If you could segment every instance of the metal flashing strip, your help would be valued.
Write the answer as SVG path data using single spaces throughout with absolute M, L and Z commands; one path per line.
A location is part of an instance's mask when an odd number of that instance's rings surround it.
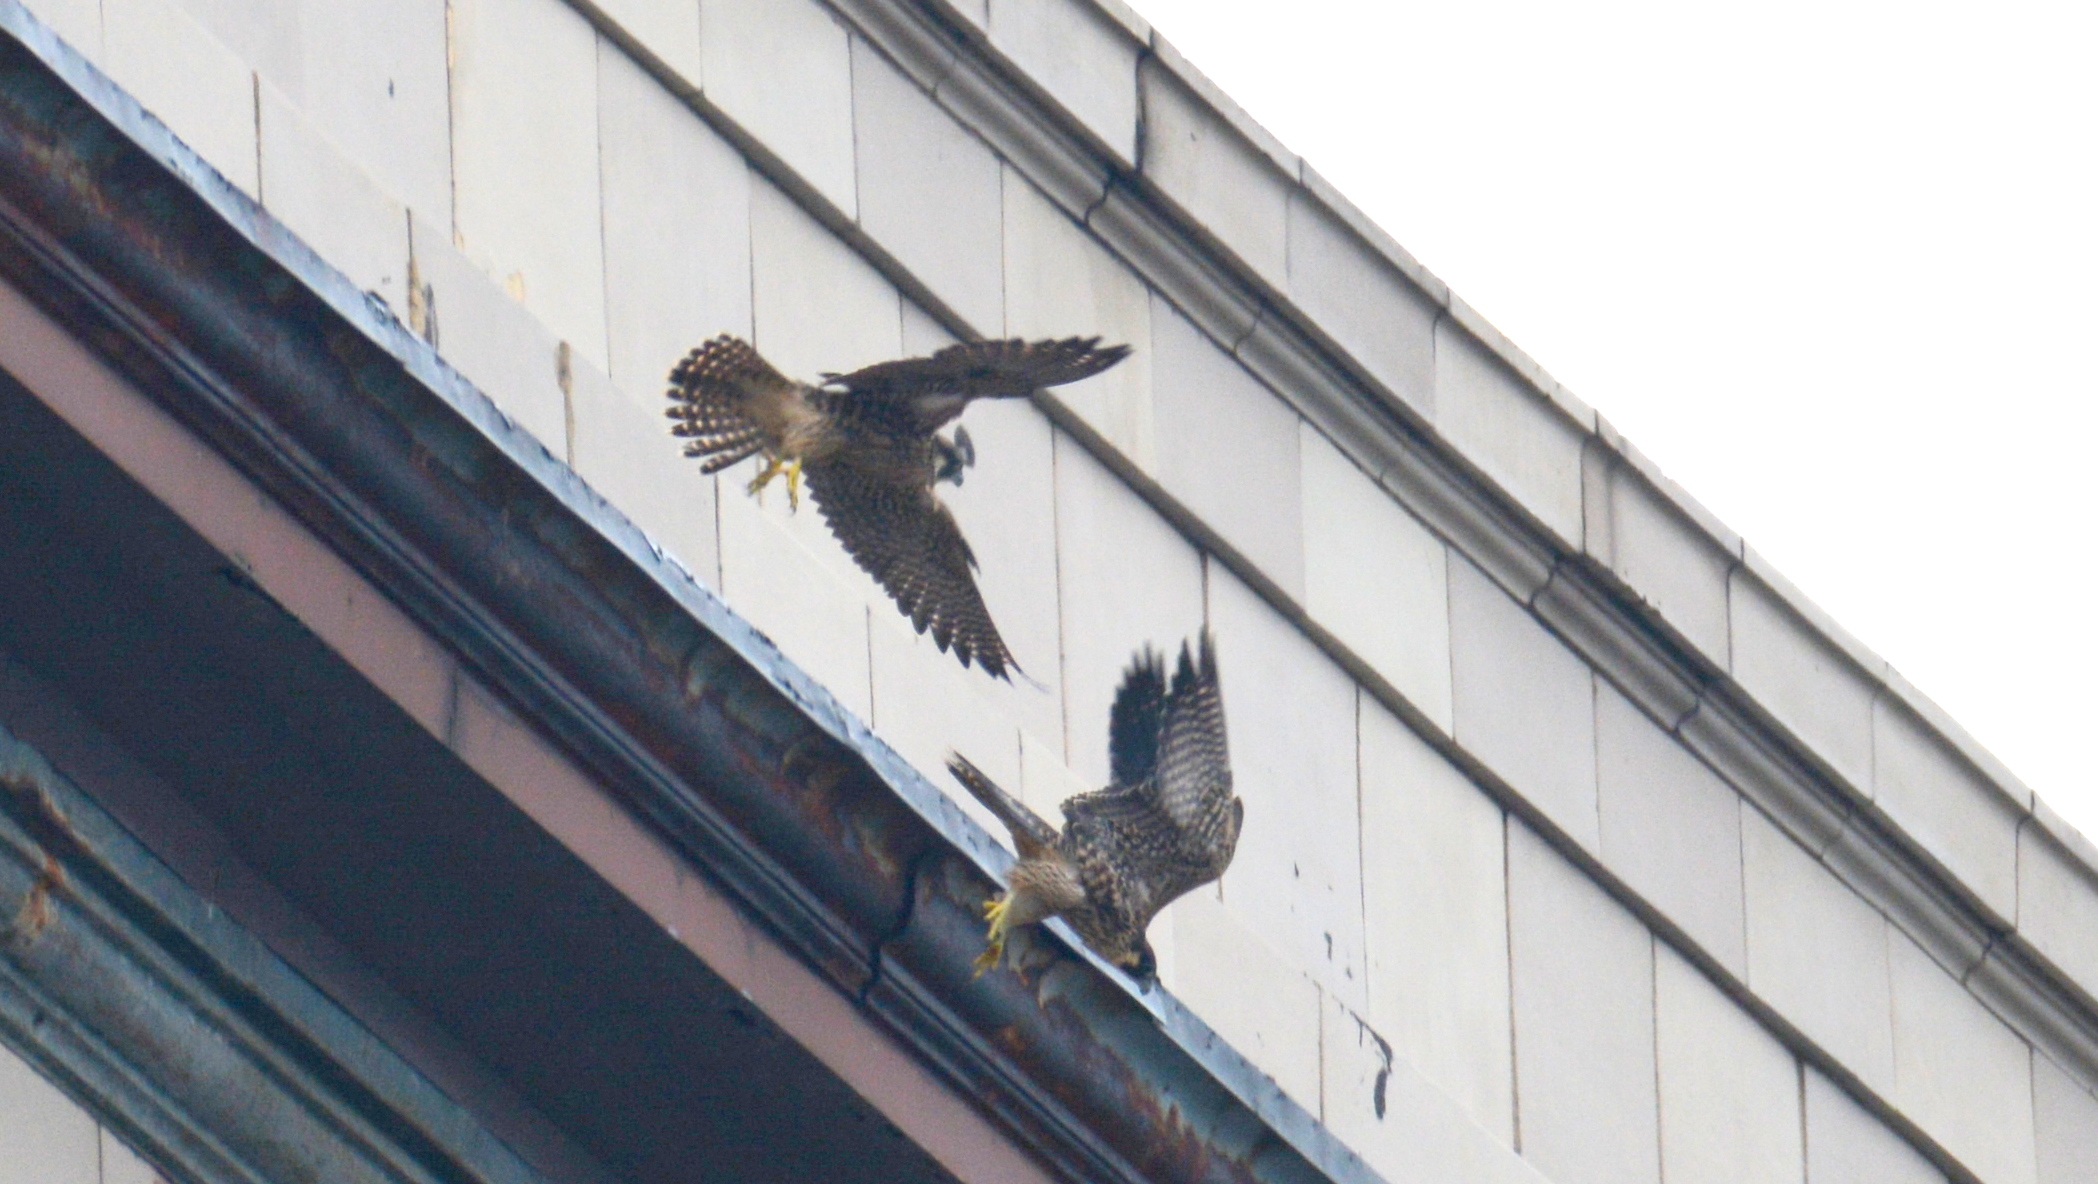
M 150 1158 L 188 1179 L 239 1184 L 302 1179 L 364 1184 L 479 1180 L 488 1184 L 540 1184 L 541 1176 L 252 936 L 194 893 L 29 745 L 0 726 L 0 892 L 12 919 L 0 933 L 0 1035 Z
M 950 801 L 391 317 L 225 181 L 12 0 L 0 6 L 0 273 L 286 508 L 667 839 L 759 923 L 997 1117 L 1016 1141 L 1074 1180 L 1376 1180 L 1364 1163 L 1196 1017 L 1161 992 L 1139 992 L 1087 953 L 1030 945 L 1031 982 L 968 973 L 981 932 L 976 912 L 1009 856 Z

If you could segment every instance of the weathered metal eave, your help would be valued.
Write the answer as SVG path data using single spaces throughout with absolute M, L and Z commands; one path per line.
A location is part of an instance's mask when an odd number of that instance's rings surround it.
M 312 985 L 176 877 L 27 743 L 0 726 L 0 900 L 17 903 L 0 921 L 0 1029 L 49 1076 L 82 1097 L 97 1099 L 103 1121 L 179 1178 L 245 1184 L 314 1179 L 357 1184 L 465 1182 L 543 1184 L 543 1178 Z
M 850 997 L 1042 1160 L 1070 1179 L 1252 1181 L 1376 1178 L 1359 1159 L 1168 995 L 1139 992 L 1087 956 L 1037 942 L 1026 978 L 968 975 L 980 933 L 974 914 L 1006 854 L 951 803 L 392 318 L 216 174 L 11 0 L 0 3 L 0 274 L 268 492 L 677 848 L 760 926 Z

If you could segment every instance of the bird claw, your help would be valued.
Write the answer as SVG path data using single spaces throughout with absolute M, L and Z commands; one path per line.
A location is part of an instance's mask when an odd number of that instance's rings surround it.
M 748 482 L 747 492 L 762 502 L 762 492 L 771 479 L 779 473 L 783 467 L 783 463 L 778 457 L 770 457 L 760 471 Z
M 998 966 L 1003 957 L 1008 931 L 1008 909 L 1010 898 L 1009 892 L 988 900 L 983 907 L 983 915 L 989 923 L 986 948 L 973 962 L 974 973 L 972 977 L 979 977 Z
M 748 486 L 748 492 L 762 501 L 762 490 L 774 477 L 785 473 L 791 510 L 798 510 L 800 480 L 802 472 L 803 463 L 800 457 L 787 460 L 772 456 L 757 475 L 753 477 Z

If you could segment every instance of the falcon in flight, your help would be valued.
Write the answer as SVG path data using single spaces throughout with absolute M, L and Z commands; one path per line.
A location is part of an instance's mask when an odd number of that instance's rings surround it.
M 1066 824 L 1060 834 L 956 753 L 947 762 L 953 775 L 1009 828 L 1019 856 L 1006 892 L 987 903 L 988 947 L 975 964 L 978 975 L 998 965 L 1010 930 L 1061 914 L 1094 950 L 1144 983 L 1156 978 L 1156 959 L 1145 935 L 1153 916 L 1173 900 L 1221 876 L 1229 865 L 1242 827 L 1243 802 L 1234 795 L 1213 641 L 1205 629 L 1195 656 L 1184 642 L 1169 685 L 1162 656 L 1145 646 L 1124 675 L 1110 713 L 1111 784 L 1101 790 L 1073 796 L 1061 805 Z
M 825 521 L 847 552 L 884 588 L 921 634 L 929 629 L 938 646 L 1000 678 L 1017 667 L 989 616 L 974 578 L 975 559 L 951 512 L 933 493 L 938 480 L 960 483 L 976 452 L 965 430 L 949 438 L 938 433 L 975 399 L 1027 397 L 1037 389 L 1080 380 L 1108 369 L 1129 354 L 1127 345 L 1100 347 L 1098 337 L 1027 342 L 1015 339 L 956 344 L 929 356 L 880 363 L 812 385 L 786 378 L 741 339 L 722 334 L 690 352 L 670 374 L 672 434 L 689 439 L 685 455 L 705 458 L 701 471 L 711 474 L 756 454 L 766 463 L 749 487 L 753 495 L 784 470 L 791 504 L 798 507 L 799 482 L 804 475 Z

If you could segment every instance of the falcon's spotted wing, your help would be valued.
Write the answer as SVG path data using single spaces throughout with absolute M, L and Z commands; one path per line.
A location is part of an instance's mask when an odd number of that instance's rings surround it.
M 929 632 L 942 651 L 951 650 L 965 666 L 973 661 L 995 677 L 1009 678 L 1007 668 L 1018 668 L 994 626 L 973 576 L 974 557 L 950 510 L 936 498 L 928 484 L 899 484 L 846 460 L 809 463 L 804 471 L 808 487 L 831 530 L 855 561 L 883 587 L 920 633 Z
M 1119 786 L 1136 786 L 1151 777 L 1157 763 L 1160 726 L 1166 702 L 1167 680 L 1164 663 L 1157 651 L 1146 645 L 1131 662 L 1117 691 L 1110 713 L 1110 758 L 1112 782 Z
M 1011 339 L 958 343 L 928 356 L 879 363 L 848 374 L 825 376 L 827 385 L 841 388 L 857 399 L 887 405 L 883 409 L 900 420 L 895 428 L 930 434 L 958 415 L 969 400 L 987 397 L 1026 397 L 1037 389 L 1076 381 L 1099 373 L 1121 361 L 1130 351 L 1126 345 L 1099 347 L 1099 337 L 1030 341 Z
M 1221 843 L 1225 861 L 1238 833 L 1235 816 L 1227 826 L 1225 816 L 1235 813 L 1224 716 L 1213 639 L 1206 629 L 1201 634 L 1197 657 L 1183 643 L 1161 718 L 1155 774 L 1152 783 L 1159 806 L 1181 832 L 1189 850 L 1213 854 Z
M 671 434 L 690 440 L 685 450 L 687 456 L 707 457 L 701 471 L 711 474 L 778 443 L 768 439 L 750 409 L 758 400 L 783 400 L 793 394 L 796 385 L 772 367 L 746 342 L 731 335 L 720 335 L 690 352 L 671 372 L 667 394 L 673 405 L 665 413 L 674 421 Z

